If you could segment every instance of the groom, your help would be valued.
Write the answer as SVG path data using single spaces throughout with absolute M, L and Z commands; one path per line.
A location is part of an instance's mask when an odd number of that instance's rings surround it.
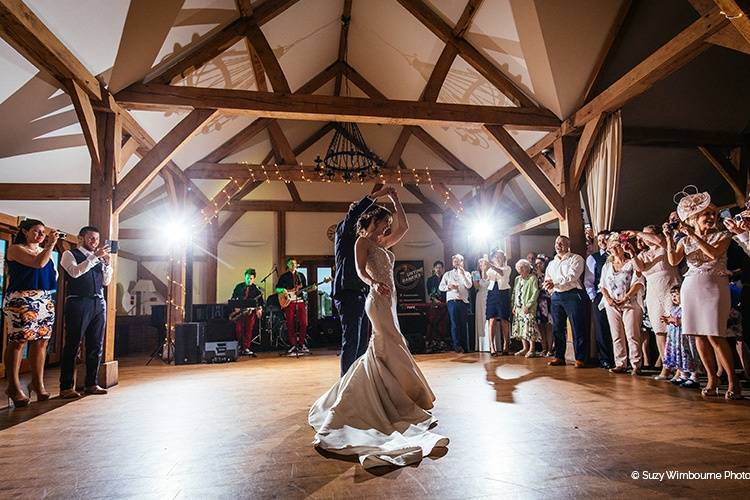
M 345 374 L 356 359 L 366 352 L 367 342 L 368 323 L 364 313 L 366 295 L 369 289 L 357 274 L 354 250 L 355 243 L 357 239 L 356 226 L 359 217 L 372 206 L 377 198 L 390 194 L 395 190 L 391 187 L 384 187 L 363 198 L 360 202 L 352 203 L 345 217 L 337 226 L 335 234 L 335 275 L 332 295 L 340 320 L 342 329 L 341 376 Z

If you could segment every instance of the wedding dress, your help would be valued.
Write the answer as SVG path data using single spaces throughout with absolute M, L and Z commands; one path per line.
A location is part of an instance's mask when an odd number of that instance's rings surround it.
M 435 397 L 422 373 L 416 364 L 398 327 L 397 320 L 393 274 L 394 254 L 385 248 L 372 245 L 365 268 L 373 278 L 388 285 L 392 291 L 391 297 L 378 294 L 372 287 L 366 301 L 365 310 L 372 324 L 372 333 L 366 353 L 355 361 L 345 375 L 314 403 L 309 412 L 308 421 L 316 432 L 313 444 L 322 449 L 345 455 L 357 455 L 365 468 L 387 465 L 403 466 L 418 462 L 435 448 L 447 446 L 449 439 L 428 430 L 437 420 L 429 411 L 433 406 Z

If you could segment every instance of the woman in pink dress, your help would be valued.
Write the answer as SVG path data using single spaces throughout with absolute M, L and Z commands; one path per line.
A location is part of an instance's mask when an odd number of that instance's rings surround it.
M 635 232 L 636 236 L 647 244 L 648 249 L 634 256 L 633 261 L 637 270 L 642 273 L 646 281 L 646 307 L 653 331 L 655 333 L 660 359 L 664 360 L 667 330 L 667 324 L 662 318 L 669 316 L 673 306 L 670 291 L 672 287 L 679 284 L 680 278 L 677 269 L 668 262 L 665 248 L 666 241 L 655 226 L 651 225 L 645 227 L 642 232 Z M 654 378 L 658 380 L 666 380 L 669 375 L 669 368 L 662 363 L 661 373 Z
M 727 252 L 731 239 L 728 233 L 719 229 L 717 222 L 717 211 L 707 192 L 687 194 L 678 202 L 678 213 L 682 222 L 680 230 L 687 235 L 675 244 L 672 229 L 667 223 L 663 227 L 666 238 L 666 251 L 669 262 L 672 266 L 677 266 L 683 258 L 687 261 L 688 267 L 681 290 L 682 316 L 682 334 L 695 336 L 696 346 L 708 376 L 707 386 L 702 389 L 703 396 L 718 396 L 717 359 L 728 378 L 728 388 L 725 394 L 725 399 L 741 399 L 741 389 L 734 371 L 733 355 L 727 339 L 730 334 L 726 328 L 730 310 L 730 295 L 727 265 Z

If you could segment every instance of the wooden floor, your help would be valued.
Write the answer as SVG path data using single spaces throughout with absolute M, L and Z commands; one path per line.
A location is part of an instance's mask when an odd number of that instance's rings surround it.
M 475 354 L 422 355 L 417 358 L 437 397 L 438 432 L 451 438 L 445 455 L 427 458 L 417 466 L 369 473 L 355 462 L 324 457 L 310 446 L 313 434 L 305 421 L 309 405 L 337 378 L 339 358 L 327 351 L 300 360 L 269 356 L 226 365 L 168 366 L 157 364 L 146 367 L 141 359 L 121 362 L 121 384 L 105 396 L 91 396 L 68 403 L 56 399 L 19 410 L 0 409 L 0 498 L 85 498 L 110 497 L 163 498 L 410 498 L 499 498 L 636 497 L 651 498 L 746 497 L 750 480 L 632 480 L 633 471 L 747 472 L 750 477 L 750 402 L 703 401 L 698 394 L 649 379 L 610 374 L 598 369 L 550 368 L 542 359 L 496 358 Z M 47 387 L 56 388 L 53 371 Z

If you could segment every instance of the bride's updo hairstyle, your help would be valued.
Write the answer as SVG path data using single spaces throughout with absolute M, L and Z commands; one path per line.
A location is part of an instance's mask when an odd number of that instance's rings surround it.
M 393 217 L 391 211 L 384 207 L 379 205 L 374 205 L 361 215 L 358 220 L 356 226 L 356 231 L 359 236 L 363 236 L 371 226 L 385 219 Z

